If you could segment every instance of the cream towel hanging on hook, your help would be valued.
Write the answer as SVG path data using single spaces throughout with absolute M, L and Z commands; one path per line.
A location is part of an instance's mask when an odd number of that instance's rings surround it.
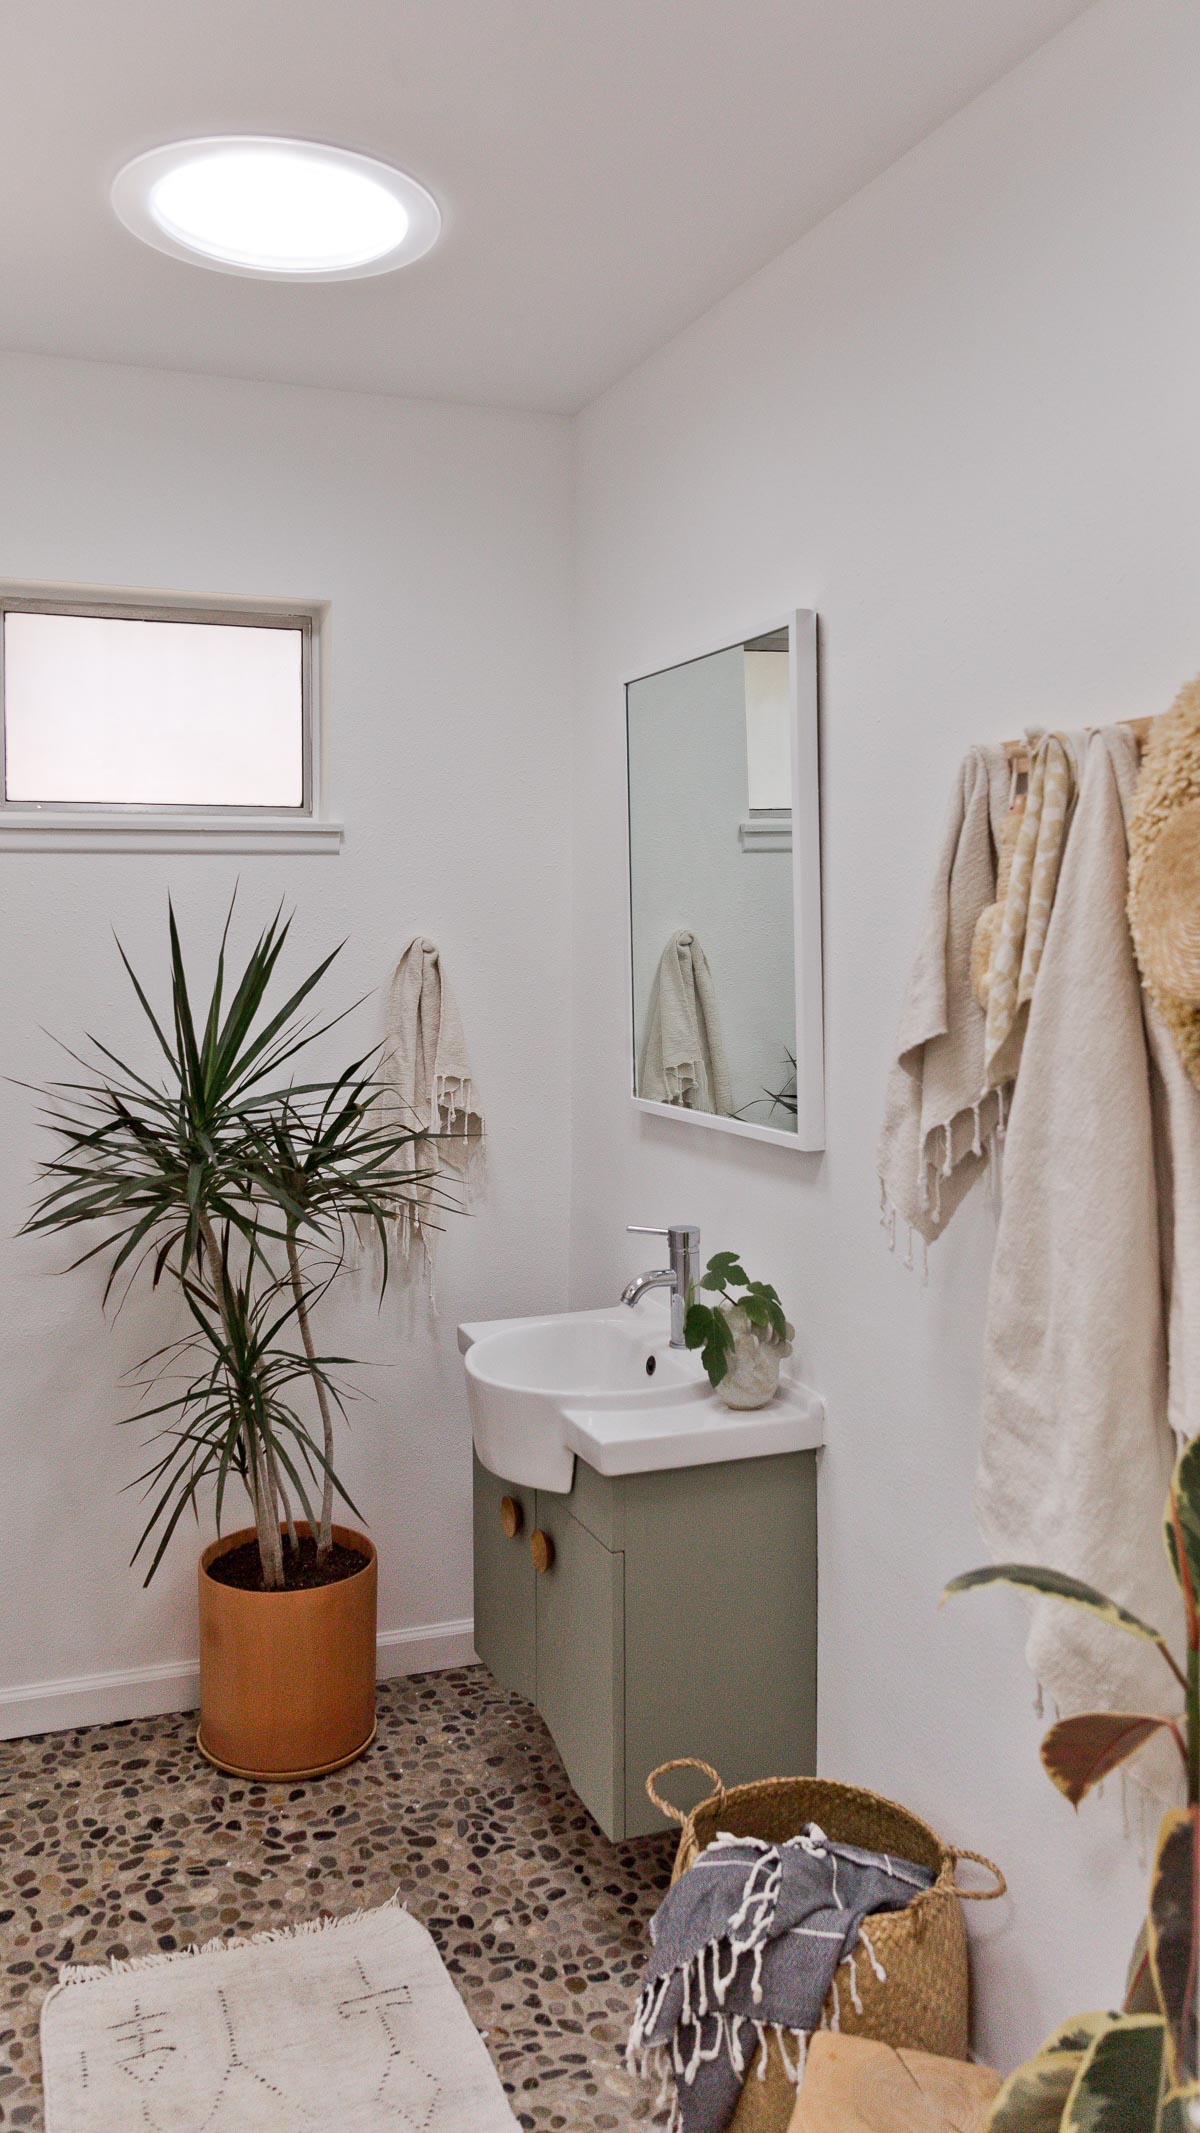
M 404 1152 L 398 1168 L 412 1179 L 412 1197 L 398 1221 L 403 1263 L 409 1269 L 423 1262 L 433 1295 L 434 1252 L 440 1227 L 439 1213 L 464 1211 L 469 1204 L 472 1175 L 483 1148 L 484 1118 L 468 1058 L 459 1011 L 443 973 L 439 949 L 433 940 L 416 935 L 403 950 L 392 977 L 385 1038 L 378 1075 L 389 1120 L 399 1119 L 435 1137 L 416 1142 Z

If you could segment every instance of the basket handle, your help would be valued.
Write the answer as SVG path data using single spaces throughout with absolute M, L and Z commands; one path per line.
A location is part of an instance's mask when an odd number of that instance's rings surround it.
M 1006 1878 L 998 1866 L 984 1855 L 963 1848 L 948 1847 L 953 1862 L 952 1877 L 954 1892 L 961 1901 L 986 1901 L 995 1900 L 1007 1894 Z M 958 1865 L 964 1860 L 973 1862 L 987 1870 L 994 1878 L 996 1886 L 979 1890 L 965 1889 L 959 1886 L 955 1877 Z
M 669 1772 L 679 1769 L 691 1769 L 700 1771 L 713 1781 L 713 1796 L 723 1805 L 725 1797 L 725 1789 L 718 1773 L 711 1765 L 699 1759 L 687 1757 L 667 1761 L 651 1772 L 645 1781 L 645 1789 L 651 1801 L 666 1818 L 682 1826 L 689 1819 L 687 1814 L 665 1799 L 655 1789 L 655 1781 Z

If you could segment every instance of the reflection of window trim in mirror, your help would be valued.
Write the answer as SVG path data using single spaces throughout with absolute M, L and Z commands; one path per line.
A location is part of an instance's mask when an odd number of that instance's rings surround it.
M 676 657 L 647 664 L 625 679 L 627 807 L 628 951 L 630 1018 L 631 1101 L 642 1112 L 788 1148 L 812 1151 L 824 1147 L 823 1040 L 817 670 L 817 618 L 813 611 L 799 610 L 780 622 L 726 635 Z M 796 1126 L 794 1131 L 645 1098 L 637 1094 L 637 1029 L 634 993 L 634 930 L 629 733 L 629 690 L 665 671 L 739 646 L 752 648 L 775 636 L 788 645 L 788 691 L 791 746 L 791 812 L 779 808 L 750 812 L 739 833 L 744 851 L 791 848 L 796 1017 Z

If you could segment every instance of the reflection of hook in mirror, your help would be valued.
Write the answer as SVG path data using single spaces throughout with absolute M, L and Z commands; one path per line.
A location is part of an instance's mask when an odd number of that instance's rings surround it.
M 819 823 L 817 775 L 815 616 L 801 613 L 785 625 L 638 678 L 627 686 L 634 1078 L 634 1096 L 642 1107 L 796 1148 L 822 1145 Z

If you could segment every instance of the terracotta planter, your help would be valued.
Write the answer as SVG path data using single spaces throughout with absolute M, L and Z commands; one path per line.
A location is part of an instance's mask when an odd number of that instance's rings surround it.
M 373 1543 L 355 1531 L 335 1525 L 334 1539 L 369 1556 L 362 1572 L 312 1590 L 260 1593 L 221 1584 L 207 1574 L 212 1560 L 256 1536 L 252 1527 L 227 1535 L 206 1549 L 199 1564 L 201 1717 L 196 1743 L 211 1763 L 235 1775 L 272 1780 L 296 1779 L 322 1774 L 356 1759 L 375 1736 L 377 1559 Z

